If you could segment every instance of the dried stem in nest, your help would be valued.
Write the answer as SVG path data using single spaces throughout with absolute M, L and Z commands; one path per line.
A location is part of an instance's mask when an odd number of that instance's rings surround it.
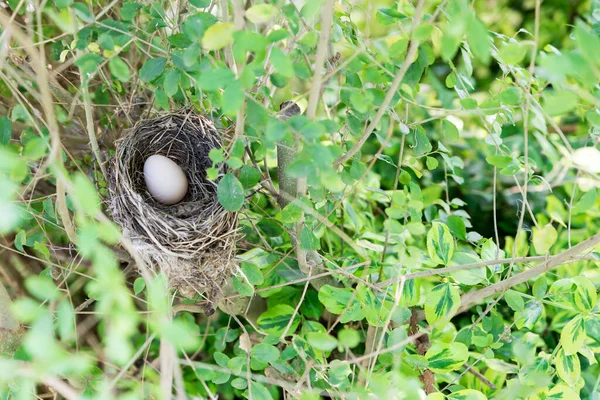
M 230 276 L 233 266 L 237 221 L 236 214 L 226 211 L 219 203 L 217 197 L 217 183 L 206 179 L 206 169 L 213 166 L 209 158 L 209 150 L 222 147 L 221 135 L 208 119 L 189 112 L 167 114 L 140 122 L 116 142 L 116 153 L 109 170 L 110 209 L 114 218 L 146 264 L 156 266 L 168 275 L 171 286 L 186 295 L 200 294 L 213 302 L 219 295 L 218 290 Z M 165 205 L 154 200 L 146 188 L 143 172 L 143 167 L 147 158 L 156 154 L 166 156 L 178 164 L 187 176 L 189 182 L 187 195 L 179 204 Z M 221 166 L 222 174 L 225 167 Z

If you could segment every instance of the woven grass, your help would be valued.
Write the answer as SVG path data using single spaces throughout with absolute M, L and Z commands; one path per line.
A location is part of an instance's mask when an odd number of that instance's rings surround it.
M 124 235 L 128 237 L 147 264 L 166 273 L 171 286 L 185 296 L 201 295 L 212 304 L 219 299 L 220 289 L 229 278 L 235 266 L 233 259 L 235 247 L 237 220 L 236 214 L 226 211 L 217 201 L 217 183 L 206 179 L 206 169 L 213 166 L 209 156 L 210 149 L 222 147 L 222 137 L 212 123 L 203 116 L 188 112 L 172 113 L 141 121 L 116 142 L 116 152 L 109 169 L 110 210 L 115 221 L 122 227 Z M 143 171 L 144 161 L 153 154 L 159 154 L 170 158 L 182 168 L 188 179 L 188 193 L 181 202 L 173 205 L 165 205 L 154 200 L 146 188 Z M 220 165 L 222 175 L 225 167 Z

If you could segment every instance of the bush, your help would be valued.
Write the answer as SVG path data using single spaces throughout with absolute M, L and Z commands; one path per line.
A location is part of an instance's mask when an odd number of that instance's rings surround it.
M 0 392 L 4 398 L 62 397 L 67 398 L 344 398 L 513 399 L 598 398 L 600 391 L 600 325 L 597 290 L 600 151 L 600 3 L 596 0 L 568 3 L 556 0 L 517 2 L 323 0 L 123 2 L 10 1 L 0 15 L 0 177 Z M 152 238 L 117 225 L 107 186 L 117 139 L 143 119 L 185 111 L 205 116 L 221 135 L 223 146 L 211 148 L 204 169 L 191 179 L 216 192 L 218 212 L 240 222 L 234 264 L 211 282 L 227 282 L 185 291 L 159 272 L 180 264 L 153 265 L 159 258 L 141 257 L 136 242 L 152 243 Z M 160 208 L 165 222 L 172 207 L 194 217 L 184 204 Z M 221 252 L 209 247 L 193 256 L 207 272 L 206 251 Z M 185 146 L 179 146 L 177 162 L 185 162 Z

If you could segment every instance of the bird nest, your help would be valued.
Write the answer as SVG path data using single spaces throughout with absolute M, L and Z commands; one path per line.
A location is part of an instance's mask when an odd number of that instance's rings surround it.
M 217 201 L 217 183 L 206 178 L 206 170 L 213 166 L 209 156 L 210 149 L 222 148 L 222 138 L 212 123 L 202 116 L 187 112 L 165 115 L 141 121 L 116 142 L 116 152 L 109 169 L 110 210 L 114 219 L 123 228 L 123 233 L 132 243 L 135 249 L 147 264 L 166 273 L 171 286 L 185 296 L 202 295 L 210 305 L 219 298 L 219 290 L 230 276 L 235 266 L 233 262 L 237 221 L 236 215 L 225 210 Z M 181 202 L 173 205 L 165 205 L 155 200 L 147 191 L 143 171 L 146 158 L 156 154 L 166 156 L 182 168 L 188 179 L 188 192 Z M 225 172 L 225 165 L 218 165 L 221 175 Z

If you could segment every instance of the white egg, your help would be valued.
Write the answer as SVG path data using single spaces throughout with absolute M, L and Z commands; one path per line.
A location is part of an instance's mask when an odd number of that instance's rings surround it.
M 188 181 L 186 176 L 182 169 L 175 162 L 164 156 L 160 155 L 152 155 L 144 162 L 144 176 L 147 189 L 154 199 L 164 204 L 169 205 L 176 204 L 184 198 L 188 189 Z

